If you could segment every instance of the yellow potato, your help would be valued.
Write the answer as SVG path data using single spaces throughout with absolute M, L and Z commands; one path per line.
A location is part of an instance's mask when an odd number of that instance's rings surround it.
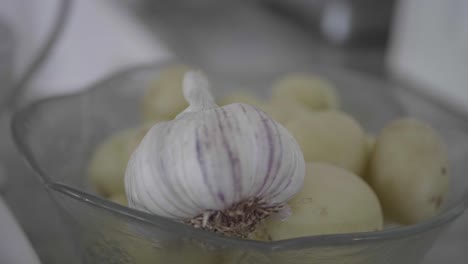
M 107 229 L 105 234 L 104 243 L 118 245 L 119 250 L 127 260 L 125 263 L 146 264 L 187 264 L 191 263 L 216 264 L 220 263 L 221 258 L 216 251 L 213 251 L 191 245 L 183 245 L 182 242 L 160 241 L 151 241 L 128 235 L 130 233 L 123 224 L 122 226 L 114 226 L 119 229 Z
M 384 229 L 400 227 L 401 225 L 399 223 L 392 219 L 384 216 Z
M 221 262 L 221 256 L 215 251 L 193 246 L 194 245 L 183 245 L 181 241 L 176 242 L 166 241 L 152 241 L 141 239 L 137 237 L 129 236 L 128 233 L 123 233 L 119 230 L 107 230 L 106 237 L 103 242 L 110 244 L 117 244 L 122 253 L 129 261 L 124 263 L 147 264 L 188 264 L 192 263 L 209 264 L 217 264 Z M 126 228 L 120 227 L 124 230 Z
M 157 121 L 161 119 L 168 120 L 173 119 L 178 114 L 185 109 L 188 105 L 183 95 L 182 84 L 183 78 L 185 73 L 191 69 L 185 65 L 173 65 L 163 70 L 162 70 L 159 76 L 146 91 L 143 101 L 143 113 L 144 121 Z
M 131 155 L 142 139 L 150 127 L 150 125 L 145 125 L 138 128 L 130 129 L 117 133 L 106 140 L 98 147 L 92 156 L 88 170 L 90 180 L 100 195 L 107 197 L 114 195 L 125 194 L 124 182 L 124 178 L 126 167 Z
M 311 109 L 296 101 L 289 98 L 286 98 L 281 100 L 277 99 L 273 99 L 266 102 L 261 100 L 255 96 L 246 92 L 237 92 L 222 98 L 219 101 L 219 105 L 222 106 L 227 105 L 233 103 L 245 103 L 256 107 L 262 110 L 272 117 L 276 121 L 281 123 L 285 123 L 291 120 L 297 116 L 301 114 L 308 114 L 313 113 Z
M 292 99 L 314 110 L 319 111 L 334 109 L 339 109 L 339 100 L 337 94 L 333 85 L 326 80 L 317 76 L 304 74 L 290 74 L 281 79 L 274 84 L 272 98 L 282 100 L 288 98 Z
M 313 111 L 309 108 L 295 101 L 288 98 L 281 100 L 277 99 L 273 99 L 265 104 L 259 107 L 272 117 L 276 121 L 285 124 L 302 115 L 308 115 L 313 114 Z
M 120 242 L 120 246 L 122 249 L 128 256 L 132 260 L 128 263 L 143 264 L 161 264 L 166 262 L 161 262 L 162 257 L 165 253 L 165 250 L 157 247 L 149 242 L 144 240 L 127 238 L 128 237 L 124 237 Z
M 290 122 L 286 123 L 286 127 L 292 134 L 298 142 L 301 147 L 304 157 L 307 162 L 323 162 L 347 169 L 358 175 L 362 176 L 365 167 L 367 151 L 366 137 L 360 125 L 350 116 L 340 112 L 329 111 L 327 112 L 318 112 L 308 115 L 303 115 L 299 116 Z
M 367 151 L 369 155 L 369 156 L 373 153 L 375 146 L 376 141 L 376 137 L 372 135 L 367 135 L 366 138 Z
M 247 238 L 251 240 L 266 241 L 271 241 L 271 239 L 269 237 L 268 232 L 265 225 L 261 224 L 260 224 L 258 225 L 257 225 L 254 231 L 249 234 Z
M 128 203 L 127 198 L 125 193 L 121 193 L 123 194 L 114 194 L 108 199 L 114 202 L 124 206 L 128 206 Z
M 446 149 L 436 132 L 428 125 L 420 121 L 410 118 L 406 118 L 391 122 L 381 132 L 377 139 L 374 154 L 372 158 L 369 182 L 379 196 L 386 214 L 393 219 L 403 224 L 414 224 L 434 216 L 438 211 L 446 197 L 449 187 L 448 159 Z
M 242 91 L 238 91 L 224 97 L 217 101 L 219 106 L 223 106 L 234 103 L 243 103 L 258 107 L 263 104 L 262 100 L 261 100 L 254 95 L 249 93 L 250 92 Z
M 373 135 L 368 135 L 370 134 L 366 135 L 366 145 L 367 147 L 366 158 L 363 174 L 362 176 L 367 182 L 369 177 L 370 171 L 370 167 L 371 161 L 375 147 L 376 139 L 377 138 Z
M 283 261 L 277 262 L 278 260 L 276 257 L 273 261 L 270 254 L 267 255 L 261 252 L 253 250 L 231 250 L 223 253 L 221 261 L 219 264 L 272 264 L 274 263 L 279 264 L 292 263 Z
M 324 163 L 308 163 L 306 169 L 306 174 L 303 189 L 288 203 L 291 209 L 292 213 L 289 217 L 282 221 L 268 218 L 265 224 L 268 233 L 272 240 L 278 240 L 315 235 L 373 231 L 382 229 L 383 223 L 383 217 L 381 207 L 377 197 L 371 188 L 361 178 L 346 170 Z
M 172 249 L 164 250 L 164 253 L 162 254 L 160 260 L 154 263 L 188 264 L 191 263 L 210 264 L 217 264 L 221 262 L 221 256 L 215 251 L 202 248 L 192 245 L 188 245 L 182 246 L 178 245 Z

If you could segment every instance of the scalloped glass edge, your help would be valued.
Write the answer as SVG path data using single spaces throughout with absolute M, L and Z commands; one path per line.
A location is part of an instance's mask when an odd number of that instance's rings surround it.
M 68 24 L 71 11 L 73 7 L 73 0 L 60 0 L 57 5 L 57 9 L 54 13 L 53 21 L 51 24 L 44 41 L 33 56 L 33 57 L 18 77 L 9 88 L 11 89 L 1 101 L 0 108 L 4 107 L 11 108 L 17 107 L 18 104 L 22 103 L 21 101 L 27 91 L 29 82 L 33 79 L 35 75 L 40 69 L 42 65 L 46 60 L 63 34 L 64 30 Z
M 33 109 L 51 101 L 60 100 L 65 100 L 79 96 L 83 96 L 95 89 L 99 89 L 103 84 L 111 81 L 124 74 L 128 74 L 141 70 L 158 67 L 163 67 L 174 61 L 167 61 L 158 63 L 130 67 L 112 74 L 98 81 L 81 91 L 70 94 L 41 99 L 26 106 L 14 113 L 11 122 L 11 130 L 14 143 L 26 162 L 39 177 L 45 187 L 91 206 L 106 210 L 145 224 L 156 227 L 162 227 L 166 230 L 180 236 L 202 240 L 208 243 L 220 244 L 241 249 L 259 250 L 265 252 L 281 250 L 293 250 L 324 246 L 338 246 L 398 239 L 413 236 L 440 227 L 453 221 L 464 212 L 468 205 L 468 191 L 464 192 L 461 199 L 454 202 L 439 214 L 418 224 L 370 232 L 349 233 L 311 236 L 268 242 L 231 238 L 197 229 L 176 221 L 123 206 L 93 194 L 85 192 L 70 186 L 52 181 L 41 169 L 32 152 L 21 138 L 20 127 L 22 122 Z M 376 78 L 353 70 L 334 67 L 340 74 L 359 76 L 370 81 L 380 81 Z

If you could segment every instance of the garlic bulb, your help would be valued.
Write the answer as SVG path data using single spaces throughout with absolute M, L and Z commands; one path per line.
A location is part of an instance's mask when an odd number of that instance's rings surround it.
M 187 72 L 182 84 L 184 95 L 190 106 L 172 121 L 159 123 L 151 128 L 133 154 L 127 166 L 125 184 L 129 206 L 141 210 L 162 216 L 187 222 L 196 227 L 226 234 L 232 236 L 245 237 L 268 215 L 279 210 L 302 187 L 305 173 L 305 164 L 303 155 L 297 143 L 284 127 L 275 121 L 262 111 L 250 105 L 239 103 L 232 104 L 222 107 L 216 105 L 210 92 L 208 80 L 200 72 Z

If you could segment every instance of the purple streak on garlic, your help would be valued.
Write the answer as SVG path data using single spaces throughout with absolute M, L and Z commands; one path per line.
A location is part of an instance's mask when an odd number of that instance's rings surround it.
M 299 146 L 286 129 L 260 110 L 250 105 L 238 103 L 220 107 L 216 105 L 211 94 L 208 80 L 199 72 L 187 72 L 183 82 L 184 95 L 189 104 L 188 108 L 171 121 L 158 123 L 150 129 L 132 156 L 128 164 L 125 179 L 125 185 L 129 206 L 141 210 L 158 215 L 187 222 L 199 227 L 235 236 L 246 236 L 258 222 L 271 213 L 276 212 L 302 187 L 305 173 L 305 163 Z

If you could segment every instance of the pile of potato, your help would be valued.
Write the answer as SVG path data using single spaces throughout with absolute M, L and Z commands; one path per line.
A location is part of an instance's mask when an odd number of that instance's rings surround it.
M 449 186 L 449 171 L 446 149 L 436 131 L 422 121 L 412 118 L 404 118 L 393 121 L 383 127 L 378 135 L 368 135 L 354 118 L 340 110 L 340 99 L 332 84 L 318 76 L 302 74 L 290 74 L 273 83 L 271 96 L 266 101 L 247 93 L 234 93 L 218 100 L 220 105 L 238 102 L 247 103 L 260 108 L 286 127 L 296 139 L 301 147 L 307 164 L 306 178 L 303 188 L 288 204 L 282 217 L 272 217 L 260 226 L 251 239 L 277 240 L 314 235 L 374 231 L 384 228 L 384 222 L 394 222 L 404 225 L 414 224 L 434 216 L 445 202 Z M 90 164 L 90 178 L 98 193 L 118 203 L 126 204 L 123 179 L 128 159 L 150 125 L 145 125 L 115 134 L 97 148 Z M 164 70 L 148 90 L 142 105 L 142 114 L 146 124 L 172 119 L 187 106 L 182 94 L 181 84 L 184 73 L 191 68 L 184 65 L 174 65 Z

